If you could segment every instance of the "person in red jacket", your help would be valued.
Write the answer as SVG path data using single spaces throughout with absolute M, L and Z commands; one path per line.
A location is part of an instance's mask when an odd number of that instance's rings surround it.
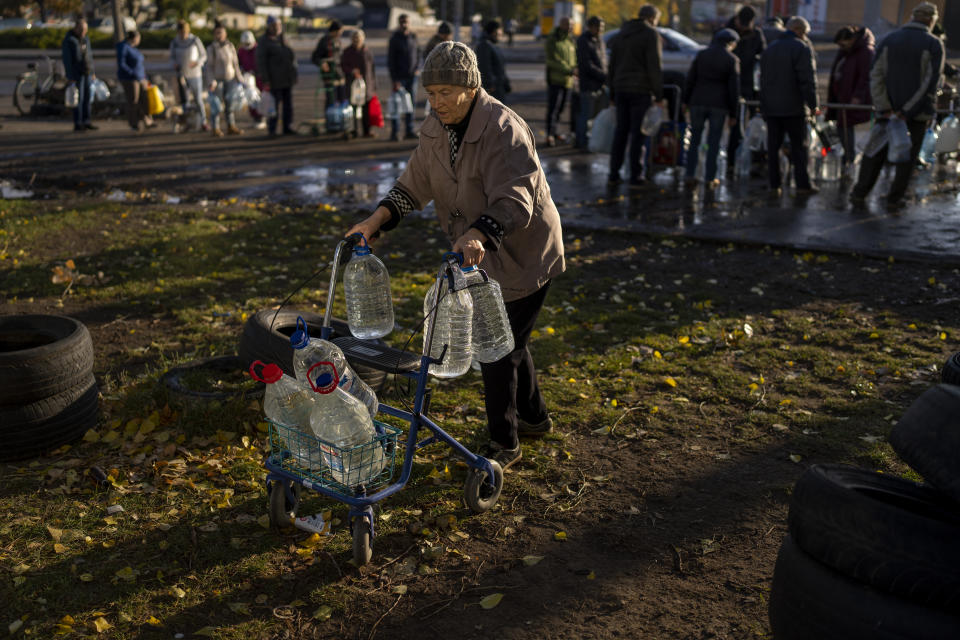
M 833 41 L 840 47 L 831 70 L 828 87 L 828 102 L 833 103 L 864 105 L 872 104 L 870 92 L 870 70 L 875 51 L 875 37 L 867 27 L 847 26 L 839 29 Z M 850 110 L 828 109 L 826 116 L 827 121 L 836 121 L 844 149 L 843 162 L 846 168 L 851 165 L 856 154 L 855 145 L 855 126 L 870 121 L 871 110 Z

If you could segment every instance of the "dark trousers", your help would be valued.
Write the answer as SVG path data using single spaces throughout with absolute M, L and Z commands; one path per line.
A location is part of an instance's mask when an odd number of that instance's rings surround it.
M 771 188 L 779 188 L 781 184 L 780 159 L 780 149 L 784 141 L 785 136 L 789 136 L 790 142 L 790 157 L 794 172 L 796 188 L 801 189 L 807 189 L 811 186 L 808 171 L 808 158 L 809 146 L 806 131 L 806 118 L 802 116 L 791 116 L 783 117 L 767 116 L 768 142 L 767 148 L 768 158 L 769 183 Z
M 895 164 L 895 173 L 887 197 L 887 201 L 894 202 L 900 200 L 905 194 L 917 162 L 925 133 L 930 122 L 923 120 L 908 120 L 907 126 L 911 141 L 910 158 L 909 162 Z M 852 191 L 853 196 L 865 198 L 877 181 L 886 161 L 887 151 L 887 146 L 885 146 L 872 157 L 863 156 L 857 182 Z
M 705 123 L 709 123 L 709 129 L 707 139 L 706 165 L 704 169 L 704 181 L 709 182 L 716 178 L 717 161 L 722 133 L 728 113 L 726 108 L 708 107 L 695 105 L 690 107 L 692 133 L 687 157 L 686 170 L 686 178 L 693 178 L 696 174 L 699 157 L 699 152 Z
M 361 132 L 361 128 L 364 136 L 368 135 L 370 131 L 369 106 L 370 102 L 368 101 L 362 105 L 353 105 L 354 117 L 354 134 L 359 136 Z
M 410 94 L 412 100 L 415 98 L 415 77 L 396 79 L 395 82 L 399 82 L 404 89 Z M 413 113 L 404 114 L 405 132 L 405 137 L 411 138 L 415 136 L 413 128 Z M 391 119 L 391 137 L 398 137 L 399 120 L 398 116 Z M 414 109 L 417 107 L 414 103 Z
M 641 126 L 644 115 L 652 103 L 652 95 L 648 94 L 621 92 L 615 92 L 616 124 L 611 152 L 610 167 L 610 178 L 618 178 L 624 159 L 628 142 L 630 143 L 630 179 L 640 179 L 644 177 L 643 154 L 643 148 L 649 138 L 641 133 Z
M 81 126 L 91 123 L 92 81 L 90 75 L 82 75 L 76 83 L 78 90 L 78 105 L 73 110 L 74 122 L 75 126 Z
M 838 131 L 841 139 L 841 143 L 844 149 L 843 162 L 844 165 L 852 164 L 856 156 L 855 139 L 855 125 L 848 125 L 845 127 L 838 121 Z
M 556 134 L 556 127 L 562 118 L 563 110 L 567 100 L 568 90 L 565 86 L 561 85 L 548 84 L 548 101 L 546 123 L 546 135 L 551 136 Z
M 325 97 L 325 112 L 332 104 L 336 104 L 347 100 L 347 85 L 341 84 L 336 85 L 332 85 L 324 87 Z
M 138 129 L 139 125 L 141 121 L 148 122 L 150 121 L 147 96 L 145 86 L 141 85 L 146 81 L 126 80 L 122 80 L 122 84 L 126 98 L 128 123 L 134 129 Z
M 481 364 L 485 395 L 485 405 L 491 441 L 492 440 L 510 449 L 518 446 L 517 427 L 517 417 L 533 424 L 546 420 L 548 413 L 538 385 L 536 370 L 527 343 L 549 288 L 549 282 L 535 292 L 519 300 L 504 303 L 514 336 L 515 350 L 494 363 Z
M 745 118 L 743 125 L 739 120 L 734 126 L 730 128 L 730 132 L 728 140 L 727 156 L 728 160 L 735 158 L 737 150 L 743 138 L 743 133 L 741 127 L 753 117 L 757 111 L 757 107 L 746 107 Z M 732 162 L 728 162 L 728 169 L 734 166 Z
M 276 115 L 268 119 L 268 132 L 272 134 L 276 132 L 278 115 L 282 114 L 283 133 L 292 132 L 293 108 L 292 103 L 291 88 L 287 88 L 275 89 L 271 88 L 270 92 L 274 100 L 276 107 Z

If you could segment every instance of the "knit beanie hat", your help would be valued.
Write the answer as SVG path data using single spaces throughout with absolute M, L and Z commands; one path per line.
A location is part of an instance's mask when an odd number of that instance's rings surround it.
M 460 42 L 442 42 L 434 47 L 424 62 L 421 74 L 421 82 L 423 86 L 442 84 L 461 86 L 468 88 L 478 88 L 480 84 L 480 75 L 476 56 L 468 46 Z

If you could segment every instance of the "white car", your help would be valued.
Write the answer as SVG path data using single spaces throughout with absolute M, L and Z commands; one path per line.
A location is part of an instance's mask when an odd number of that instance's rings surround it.
M 5 18 L 0 20 L 0 31 L 16 29 L 29 29 L 33 26 L 28 20 L 21 18 Z
M 688 37 L 672 29 L 664 27 L 656 27 L 661 35 L 662 51 L 662 65 L 664 70 L 687 72 L 697 54 L 707 46 L 700 44 Z M 610 53 L 609 49 L 611 40 L 620 32 L 618 28 L 604 33 L 603 37 L 607 50 L 608 58 Z

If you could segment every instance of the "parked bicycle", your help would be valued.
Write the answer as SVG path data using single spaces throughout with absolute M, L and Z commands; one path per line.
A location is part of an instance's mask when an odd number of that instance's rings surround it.
M 48 56 L 43 56 L 39 62 L 27 62 L 27 71 L 18 75 L 13 95 L 13 102 L 20 115 L 60 115 L 65 110 L 65 89 L 68 83 L 62 69 L 62 64 L 58 61 L 54 61 Z

